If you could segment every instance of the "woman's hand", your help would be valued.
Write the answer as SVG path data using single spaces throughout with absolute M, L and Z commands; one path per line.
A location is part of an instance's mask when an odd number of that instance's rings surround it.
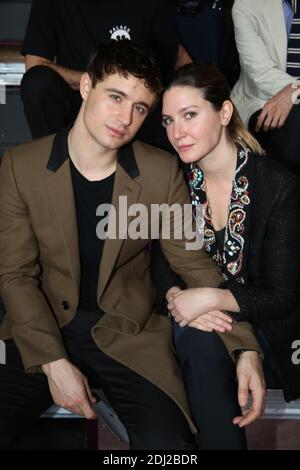
M 204 331 L 209 332 L 215 331 L 220 333 L 224 333 L 232 330 L 232 325 L 233 321 L 231 317 L 221 311 L 216 310 L 201 315 L 195 320 L 188 324 L 188 326 Z
M 239 306 L 231 292 L 228 289 L 214 288 L 205 287 L 207 288 L 192 288 L 180 291 L 172 295 L 171 301 L 168 302 L 168 309 L 175 320 L 181 326 L 185 326 L 198 318 L 205 313 L 210 313 L 215 311 L 224 312 L 233 312 L 237 313 L 240 311 Z
M 171 302 L 171 301 L 175 295 L 176 294 L 183 291 L 177 286 L 172 286 L 167 292 L 165 296 L 166 299 L 168 303 Z
M 193 302 L 196 296 L 198 301 L 201 301 L 201 290 L 205 292 L 205 289 L 192 289 L 182 290 L 176 286 L 171 287 L 166 294 L 166 298 L 168 302 L 168 306 L 170 313 L 179 324 L 181 327 L 188 325 L 200 330 L 209 332 L 216 331 L 222 333 L 232 330 L 232 317 L 219 310 L 212 310 L 199 315 L 199 310 L 197 310 L 198 316 L 190 322 L 183 318 L 179 311 L 179 309 L 183 307 L 188 309 L 192 307 L 188 304 Z M 178 297 L 184 293 L 184 297 Z M 172 310 L 170 310 L 170 306 L 174 306 Z M 200 292 L 200 296 L 196 295 Z
M 186 326 L 192 321 L 197 319 L 201 315 L 214 310 L 214 303 L 213 293 L 218 289 L 200 288 L 189 288 L 191 289 L 182 290 L 172 295 L 167 307 L 176 322 L 180 324 L 180 326 Z

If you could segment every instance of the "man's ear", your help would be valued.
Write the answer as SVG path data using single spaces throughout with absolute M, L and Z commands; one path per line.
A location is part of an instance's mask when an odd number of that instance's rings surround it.
M 229 123 L 231 119 L 231 117 L 233 113 L 233 105 L 231 101 L 230 100 L 226 100 L 223 104 L 221 110 L 221 120 L 222 126 L 228 126 Z
M 89 74 L 85 72 L 82 76 L 80 82 L 80 93 L 83 100 L 86 101 L 90 91 L 92 87 L 92 83 Z

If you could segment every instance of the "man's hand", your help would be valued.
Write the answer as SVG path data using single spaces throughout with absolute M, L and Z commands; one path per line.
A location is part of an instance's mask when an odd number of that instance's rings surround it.
M 243 427 L 249 424 L 259 417 L 263 416 L 264 410 L 266 390 L 261 359 L 259 355 L 256 351 L 247 351 L 242 353 L 238 361 L 236 370 L 238 382 L 238 399 L 240 407 L 246 407 L 248 400 L 249 390 L 252 396 L 252 404 L 251 408 L 245 411 L 242 416 L 238 416 L 233 419 L 233 423 L 238 425 L 239 427 Z
M 263 128 L 264 131 L 269 131 L 270 129 L 281 128 L 284 124 L 293 106 L 293 97 L 295 100 L 295 88 L 292 87 L 292 84 L 289 84 L 282 89 L 275 95 L 265 103 L 260 114 L 257 119 L 255 130 L 257 133 Z
M 55 404 L 67 409 L 76 414 L 84 416 L 88 419 L 96 419 L 96 415 L 91 406 L 97 401 L 93 396 L 88 384 L 87 378 L 82 374 L 78 368 L 66 359 L 59 359 L 59 360 L 43 365 L 42 368 L 48 379 L 49 387 Z

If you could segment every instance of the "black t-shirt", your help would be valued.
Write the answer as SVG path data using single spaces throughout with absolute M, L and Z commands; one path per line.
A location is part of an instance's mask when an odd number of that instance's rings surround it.
M 33 0 L 32 7 L 22 51 L 24 55 L 28 54 L 40 56 L 53 61 L 55 57 L 57 64 L 73 69 L 85 71 L 91 54 L 100 42 L 106 42 L 112 39 L 127 38 L 145 43 L 152 48 L 164 74 L 171 69 L 175 61 L 178 47 L 178 42 L 175 23 L 174 12 L 163 0 Z
M 100 181 L 89 181 L 79 172 L 70 159 L 70 161 L 76 211 L 78 229 L 81 270 L 80 294 L 78 310 L 94 312 L 100 311 L 97 302 L 97 289 L 100 264 L 105 240 L 98 237 L 96 231 L 97 224 L 104 218 L 96 215 L 97 208 L 101 204 L 110 204 L 112 199 L 114 180 L 115 173 Z

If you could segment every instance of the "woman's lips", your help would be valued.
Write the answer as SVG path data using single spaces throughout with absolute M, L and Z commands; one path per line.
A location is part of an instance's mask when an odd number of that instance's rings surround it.
M 195 144 L 185 144 L 187 145 L 182 145 L 178 146 L 178 150 L 182 152 L 183 151 L 187 150 L 193 146 Z

